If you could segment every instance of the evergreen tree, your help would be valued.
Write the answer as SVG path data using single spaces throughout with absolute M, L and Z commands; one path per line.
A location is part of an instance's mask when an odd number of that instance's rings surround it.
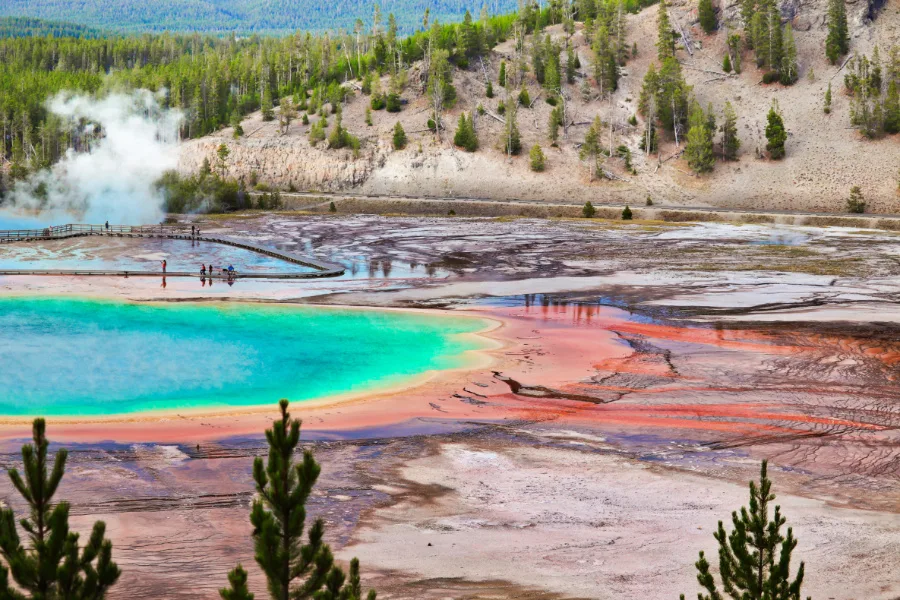
M 753 41 L 752 45 L 756 55 L 756 63 L 758 68 L 763 68 L 770 65 L 769 56 L 769 12 L 766 8 L 765 13 L 761 10 L 754 13 L 751 22 L 751 33 Z
M 576 67 L 576 60 L 575 53 L 572 46 L 568 46 L 566 54 L 566 82 L 571 85 L 575 83 Z
M 621 216 L 622 220 L 632 220 L 633 218 L 633 213 L 629 206 L 627 205 L 626 205 L 622 212 Z
M 222 143 L 218 147 L 216 151 L 217 162 L 220 173 L 220 177 L 224 179 L 226 174 L 227 168 L 227 160 L 230 155 L 230 150 L 226 144 Z
M 349 581 L 341 568 L 335 564 L 330 547 L 323 542 L 324 520 L 318 518 L 308 530 L 308 540 L 304 545 L 303 538 L 306 522 L 306 503 L 320 473 L 321 469 L 309 450 L 304 450 L 302 462 L 296 464 L 293 457 L 300 438 L 300 420 L 290 419 L 287 400 L 281 400 L 279 404 L 281 415 L 266 432 L 269 449 L 268 462 L 259 457 L 254 460 L 253 471 L 257 495 L 249 517 L 254 529 L 255 560 L 266 577 L 270 597 L 274 600 L 304 599 L 329 600 L 361 600 L 357 560 L 352 562 Z M 219 592 L 223 598 L 247 598 L 241 595 L 246 588 L 246 578 L 239 566 L 229 574 L 230 587 Z M 375 600 L 375 590 L 370 590 L 366 600 Z
M 668 59 L 674 57 L 675 53 L 673 33 L 668 14 L 668 8 L 666 0 L 660 0 L 658 7 L 658 17 L 657 21 L 658 33 L 657 47 L 658 53 L 658 59 L 660 63 L 664 63 Z
M 616 90 L 619 76 L 619 70 L 614 49 L 611 43 L 609 32 L 606 26 L 601 24 L 594 36 L 593 44 L 594 56 L 594 75 L 602 97 Z
M 498 84 L 502 87 L 506 86 L 507 75 L 506 70 L 506 65 L 505 61 L 502 61 L 500 67 L 498 78 Z
M 714 129 L 710 128 L 708 116 L 696 102 L 691 113 L 685 151 L 685 156 L 691 169 L 697 173 L 704 173 L 712 170 L 715 163 L 715 157 L 713 143 Z
M 728 36 L 727 43 L 728 44 L 730 60 L 733 71 L 739 75 L 741 72 L 741 35 L 736 33 Z
M 884 129 L 886 133 L 893 134 L 900 133 L 900 94 L 898 94 L 898 81 L 892 80 L 888 85 L 884 103 Z
M 458 125 L 454 138 L 454 144 L 465 149 L 467 152 L 475 152 L 478 147 L 478 142 L 477 135 L 474 128 L 474 124 L 471 116 L 467 117 L 465 113 L 462 113 L 459 118 Z
M 596 116 L 586 134 L 584 142 L 580 150 L 580 156 L 581 160 L 588 160 L 590 171 L 590 180 L 593 181 L 595 171 L 598 165 L 599 159 L 601 152 L 602 123 L 599 116 Z
M 790 85 L 796 82 L 799 77 L 799 67 L 797 61 L 797 53 L 791 24 L 787 23 L 784 29 L 783 42 L 783 54 L 780 71 L 780 79 L 782 84 L 786 85 Z
M 486 85 L 486 91 L 485 93 L 487 98 L 493 98 L 494 96 L 493 86 L 491 81 L 488 81 Z
M 392 142 L 394 150 L 400 150 L 406 147 L 407 141 L 407 137 L 403 128 L 399 120 L 395 125 L 393 131 L 393 135 Z
M 768 48 L 767 57 L 767 65 L 770 69 L 780 72 L 784 57 L 783 30 L 781 22 L 781 14 L 777 4 L 774 0 L 770 0 L 768 5 L 767 44 Z
M 517 124 L 517 116 L 518 104 L 517 100 L 510 96 L 505 104 L 504 151 L 508 155 L 518 155 L 521 151 L 521 143 L 519 130 Z
M 557 106 L 550 112 L 548 126 L 548 139 L 552 145 L 556 145 L 558 141 L 559 129 L 562 123 L 562 113 L 561 106 Z
M 830 0 L 829 5 L 827 18 L 828 32 L 826 39 L 826 56 L 832 64 L 836 64 L 840 58 L 848 53 L 850 44 L 846 10 L 844 0 Z
M 745 31 L 748 32 L 752 29 L 752 20 L 757 10 L 757 0 L 741 0 L 741 15 Z M 747 42 L 752 49 L 752 36 L 748 36 Z
M 856 214 L 862 214 L 865 212 L 866 204 L 863 195 L 859 186 L 852 186 L 850 192 L 850 196 L 847 202 L 847 206 L 848 212 Z
M 722 155 L 724 160 L 737 160 L 738 156 L 738 152 L 741 144 L 738 137 L 737 120 L 737 115 L 730 101 L 726 101 L 724 109 L 724 122 L 722 128 Z
M 254 600 L 254 594 L 250 593 L 247 584 L 248 574 L 239 563 L 233 570 L 228 573 L 228 578 L 230 587 L 219 589 L 220 597 L 224 600 Z
M 716 30 L 718 26 L 718 23 L 715 10 L 712 4 L 712 0 L 699 0 L 698 9 L 699 21 L 701 26 L 706 33 L 710 34 Z
M 732 65 L 730 59 L 729 54 L 726 53 L 723 59 L 723 62 L 722 67 L 724 72 L 727 73 L 731 73 L 732 69 Z
M 582 214 L 584 218 L 593 218 L 596 213 L 596 209 L 589 200 L 584 205 L 582 209 Z
M 541 148 L 537 143 L 530 149 L 530 166 L 532 171 L 541 172 L 545 170 L 545 156 Z
M 0 552 L 6 564 L 0 564 L 0 597 L 11 600 L 35 599 L 102 600 L 122 573 L 111 559 L 112 544 L 105 536 L 105 522 L 96 521 L 86 545 L 79 551 L 79 534 L 70 531 L 68 522 L 70 506 L 66 501 L 54 503 L 53 499 L 64 474 L 67 453 L 65 449 L 58 450 L 49 473 L 47 455 L 49 443 L 45 434 L 46 424 L 43 418 L 33 420 L 33 443 L 22 446 L 23 475 L 15 468 L 9 469 L 9 476 L 13 486 L 25 500 L 29 508 L 29 516 L 18 521 L 18 525 L 27 533 L 31 543 L 31 548 L 24 547 L 20 540 L 14 511 L 10 508 L 0 509 Z M 11 587 L 10 574 L 15 585 Z
M 829 82 L 825 95 L 824 100 L 824 105 L 823 109 L 825 114 L 830 114 L 832 105 L 832 96 L 831 83 Z
M 262 95 L 261 105 L 262 117 L 263 121 L 272 121 L 275 117 L 273 108 L 274 104 L 271 93 L 267 86 Z
M 767 476 L 767 461 L 762 461 L 759 484 L 750 481 L 750 495 L 749 508 L 745 507 L 732 513 L 733 530 L 727 534 L 721 520 L 714 536 L 719 545 L 719 571 L 724 593 L 720 592 L 709 564 L 702 550 L 696 563 L 698 584 L 709 594 L 698 594 L 698 600 L 722 600 L 726 595 L 735 600 L 800 600 L 804 571 L 804 562 L 800 564 L 795 578 L 791 581 L 790 566 L 791 555 L 797 543 L 789 526 L 786 537 L 780 531 L 786 520 L 776 504 L 771 521 L 769 515 L 770 503 L 777 497 L 771 491 L 771 482 Z
M 767 124 L 765 133 L 767 140 L 767 149 L 772 159 L 777 160 L 783 158 L 785 154 L 785 143 L 787 138 L 787 134 L 785 130 L 783 120 L 778 110 L 777 104 L 773 102 L 773 104 L 767 116 Z

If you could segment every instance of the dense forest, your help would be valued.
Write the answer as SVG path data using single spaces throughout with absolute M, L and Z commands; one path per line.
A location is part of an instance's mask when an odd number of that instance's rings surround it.
M 95 38 L 105 35 L 102 30 L 86 26 L 60 21 L 50 21 L 27 17 L 2 17 L 0 21 L 0 38 L 23 37 L 41 37 L 45 36 L 56 37 Z
M 299 31 L 323 32 L 355 29 L 358 18 L 371 19 L 374 3 L 363 0 L 337 0 L 329 2 L 318 0 L 152 0 L 95 0 L 88 2 L 69 0 L 7 0 L 0 4 L 0 16 L 33 17 L 51 20 L 66 21 L 125 33 L 164 32 L 199 33 L 284 34 Z M 384 0 L 381 5 L 383 12 L 395 14 L 399 32 L 403 34 L 411 33 L 421 26 L 422 15 L 428 8 L 433 18 L 443 21 L 457 21 L 467 9 L 473 12 L 481 11 L 482 0 Z M 485 6 L 492 15 L 516 9 L 516 0 L 486 0 Z

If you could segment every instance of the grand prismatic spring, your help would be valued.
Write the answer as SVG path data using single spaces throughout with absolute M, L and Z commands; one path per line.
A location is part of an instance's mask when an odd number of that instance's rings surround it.
M 435 369 L 459 368 L 467 363 L 461 353 L 480 347 L 477 339 L 463 335 L 485 327 L 478 319 L 439 317 L 396 312 L 240 304 L 141 304 L 79 299 L 0 298 L 0 386 L 4 391 L 0 411 L 3 415 L 98 416 L 157 410 L 198 410 L 270 405 L 274 397 L 298 401 L 378 390 Z
M 804 591 L 817 598 L 894 600 L 900 592 L 894 558 L 900 554 L 897 382 L 900 377 L 895 234 L 867 229 L 582 220 L 563 220 L 250 214 L 232 218 L 184 220 L 172 226 L 287 251 L 343 266 L 344 275 L 304 280 L 270 280 L 265 273 L 309 270 L 250 250 L 194 240 L 97 236 L 0 244 L 0 270 L 33 272 L 0 277 L 0 437 L 7 464 L 15 464 L 31 415 L 47 415 L 52 440 L 73 450 L 62 491 L 78 510 L 72 526 L 84 531 L 93 519 L 104 518 L 123 576 L 110 598 L 216 598 L 226 573 L 238 562 L 250 567 L 251 590 L 266 594 L 248 542 L 253 457 L 262 455 L 276 400 L 287 397 L 324 472 L 309 503 L 310 514 L 327 519 L 327 539 L 340 559 L 361 558 L 365 581 L 387 598 L 572 598 L 663 599 L 694 586 L 696 551 L 717 552 L 711 531 L 746 499 L 746 485 L 765 457 L 806 567 Z M 199 277 L 198 264 L 235 265 L 239 277 L 211 285 Z M 143 271 L 142 277 L 41 274 L 90 269 Z M 856 570 L 846 555 L 864 553 L 871 567 Z M 160 261 L 191 276 L 163 277 Z M 1 497 L 15 508 L 22 504 L 7 484 Z

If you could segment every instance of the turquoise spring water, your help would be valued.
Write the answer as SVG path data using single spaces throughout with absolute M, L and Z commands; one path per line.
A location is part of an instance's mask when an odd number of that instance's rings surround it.
M 388 311 L 245 304 L 173 303 L 128 303 L 115 301 L 53 298 L 0 298 L 0 416 L 116 415 L 143 411 L 273 405 L 281 398 L 300 401 L 344 393 L 362 392 L 400 383 L 426 371 L 465 366 L 465 351 L 483 347 L 484 342 L 467 334 L 484 328 L 483 320 Z

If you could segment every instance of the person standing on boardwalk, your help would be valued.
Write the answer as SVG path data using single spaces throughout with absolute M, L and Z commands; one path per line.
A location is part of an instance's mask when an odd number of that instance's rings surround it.
M 196 230 L 194 225 L 192 225 L 192 234 L 191 232 L 192 237 L 195 236 L 195 232 Z
M 108 219 L 105 223 L 105 228 L 108 233 L 110 229 Z
M 166 273 L 167 262 L 168 261 L 164 260 L 162 262 L 162 272 L 165 273 Z

